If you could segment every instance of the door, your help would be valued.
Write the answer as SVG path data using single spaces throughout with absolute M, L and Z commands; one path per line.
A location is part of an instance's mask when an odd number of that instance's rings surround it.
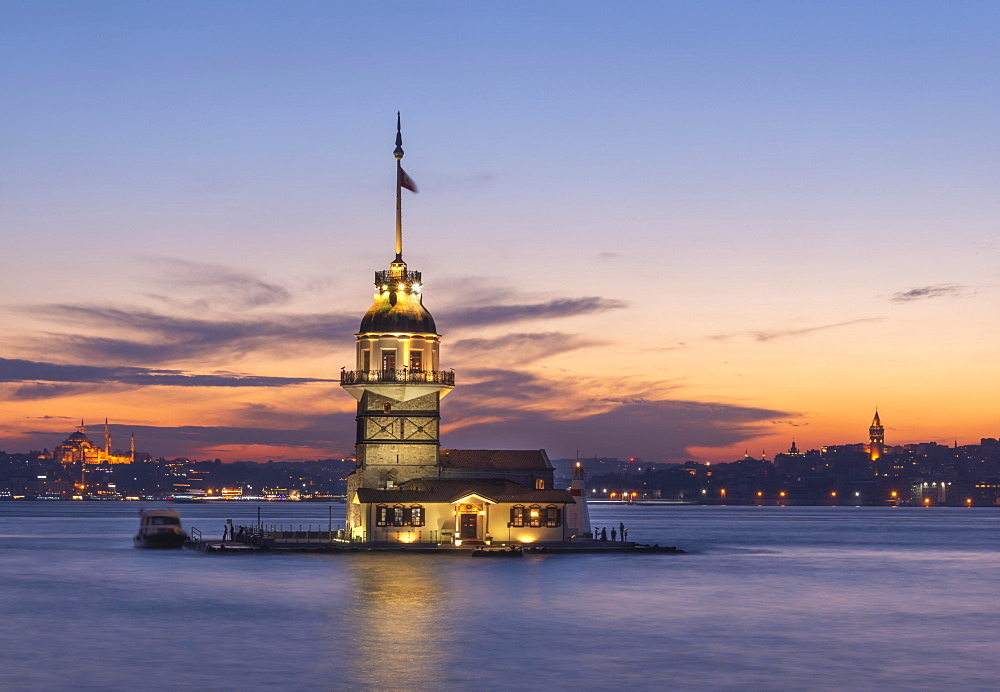
M 478 514 L 460 514 L 460 539 L 465 540 L 472 540 L 477 538 L 477 532 Z

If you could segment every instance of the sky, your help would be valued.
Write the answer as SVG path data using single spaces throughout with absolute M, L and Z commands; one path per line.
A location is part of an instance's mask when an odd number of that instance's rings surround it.
M 402 110 L 406 170 L 421 188 L 404 198 L 404 257 L 424 278 L 424 301 L 442 333 L 442 368 L 455 368 L 458 387 L 442 402 L 442 446 L 454 448 L 546 448 L 551 458 L 600 455 L 660 462 L 723 461 L 786 450 L 863 442 L 877 406 L 889 445 L 923 441 L 967 444 L 998 435 L 1000 275 L 997 112 L 1000 105 L 1000 5 L 993 2 L 853 1 L 551 2 L 86 2 L 0 2 L 0 88 L 5 93 L 0 141 L 0 319 L 0 449 L 10 452 L 56 446 L 83 418 L 97 435 L 106 417 L 121 447 L 134 431 L 138 449 L 154 455 L 265 461 L 352 456 L 355 400 L 338 387 L 339 370 L 354 365 L 354 333 L 371 302 L 373 271 L 386 269 L 394 253 L 394 116 Z

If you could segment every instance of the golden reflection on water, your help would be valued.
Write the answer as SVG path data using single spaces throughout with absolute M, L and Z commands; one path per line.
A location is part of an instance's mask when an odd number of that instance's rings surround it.
M 452 559 L 436 555 L 423 556 L 374 554 L 353 556 L 344 561 L 344 570 L 352 584 L 344 619 L 347 629 L 345 643 L 349 650 L 345 662 L 352 670 L 343 677 L 356 684 L 384 689 L 431 687 L 442 680 L 451 666 L 451 653 L 455 628 L 448 617 L 450 611 L 447 599 L 448 564 L 454 564 Z

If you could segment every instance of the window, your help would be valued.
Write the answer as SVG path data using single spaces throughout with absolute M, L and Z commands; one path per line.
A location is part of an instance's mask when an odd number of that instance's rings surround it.
M 550 505 L 544 509 L 543 513 L 545 526 L 551 528 L 555 528 L 560 526 L 560 509 L 554 505 Z
M 394 371 L 396 368 L 396 350 L 382 350 L 382 371 Z
M 521 505 L 516 505 L 511 508 L 510 521 L 512 527 L 523 527 L 525 524 L 525 507 Z
M 390 526 L 398 527 L 407 526 L 424 526 L 425 522 L 425 515 L 424 508 L 419 505 L 415 505 L 408 507 L 401 505 L 396 505 L 392 507 L 385 505 L 376 505 L 376 525 L 381 527 Z
M 543 490 L 545 489 L 545 483 L 544 479 L 536 479 L 536 489 Z
M 422 371 L 422 352 L 418 351 L 410 351 L 410 362 L 409 367 L 411 371 L 418 372 Z
M 362 370 L 366 371 L 370 371 L 371 361 L 371 354 L 370 350 L 364 350 L 362 353 Z
M 538 505 L 532 505 L 529 509 L 529 526 L 535 528 L 541 527 L 542 523 L 541 518 L 541 507 Z

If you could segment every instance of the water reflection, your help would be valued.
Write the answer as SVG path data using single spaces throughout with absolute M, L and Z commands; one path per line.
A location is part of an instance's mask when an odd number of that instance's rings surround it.
M 349 650 L 344 663 L 352 668 L 346 677 L 353 684 L 383 688 L 426 688 L 441 682 L 452 665 L 456 628 L 448 602 L 450 574 L 449 564 L 454 565 L 454 558 L 436 555 L 420 556 L 389 554 L 344 556 L 342 568 L 351 585 L 346 611 L 339 617 L 348 630 L 346 639 Z

